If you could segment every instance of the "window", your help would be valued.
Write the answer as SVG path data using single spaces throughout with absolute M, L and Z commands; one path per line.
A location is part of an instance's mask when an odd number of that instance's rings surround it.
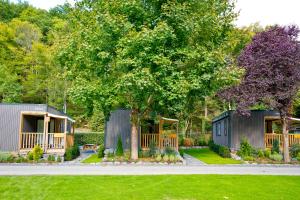
M 228 125 L 228 121 L 227 117 L 224 121 L 224 136 L 227 136 Z
M 216 134 L 217 136 L 221 136 L 221 124 L 222 123 L 218 122 L 216 124 Z

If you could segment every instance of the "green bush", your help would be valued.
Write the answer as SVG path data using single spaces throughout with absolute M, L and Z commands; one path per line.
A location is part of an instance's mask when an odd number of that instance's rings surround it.
M 0 163 L 12 162 L 14 159 L 14 158 L 10 153 L 4 152 L 0 152 Z
M 43 155 L 43 150 L 39 145 L 35 145 L 32 151 L 33 159 L 35 161 L 37 161 L 41 159 Z
M 264 152 L 264 156 L 267 158 L 269 158 L 271 154 L 271 151 L 268 149 L 267 148 Z
M 156 144 L 154 140 L 151 140 L 149 146 L 149 153 L 151 157 L 154 157 L 156 154 L 157 149 Z
M 279 154 L 280 150 L 279 143 L 278 139 L 275 139 L 273 143 L 271 151 L 273 155 L 275 153 Z
M 222 157 L 227 158 L 231 158 L 231 156 L 229 148 L 225 146 L 219 146 L 218 150 L 219 150 L 218 154 Z
M 258 157 L 263 158 L 265 156 L 263 150 L 259 149 L 257 152 Z
M 300 160 L 300 151 L 297 155 L 297 157 L 296 157 L 299 162 Z
M 17 162 L 15 163 L 22 163 L 27 162 L 27 159 L 25 157 L 21 156 L 17 157 L 15 161 Z
M 58 162 L 62 162 L 61 156 L 57 156 L 56 162 L 57 161 Z
M 104 147 L 104 133 L 100 133 L 92 132 L 90 133 L 75 133 L 74 136 L 74 143 L 80 146 L 80 145 L 89 144 L 103 145 Z
M 170 155 L 169 158 L 170 163 L 171 162 L 175 162 L 176 160 L 174 159 L 176 159 L 175 155 Z
M 124 151 L 123 150 L 122 140 L 120 135 L 119 134 L 117 142 L 116 153 L 115 151 L 116 156 L 123 156 Z
M 240 150 L 238 151 L 238 155 L 242 157 L 251 156 L 252 156 L 253 149 L 251 145 L 249 144 L 248 140 L 244 138 L 244 140 L 243 138 L 240 144 Z
M 28 160 L 32 161 L 33 159 L 33 152 L 28 152 L 27 156 L 28 158 Z
M 169 155 L 166 154 L 163 156 L 163 160 L 164 162 L 168 162 L 169 160 Z
M 67 148 L 64 156 L 66 161 L 68 161 L 72 160 L 76 158 L 80 155 L 80 151 L 78 146 L 76 145 L 75 145 L 72 147 Z
M 242 160 L 249 161 L 254 161 L 254 157 L 250 156 L 246 156 L 242 158 L 244 159 Z
M 104 157 L 104 153 L 105 149 L 103 145 L 100 145 L 98 151 L 98 155 L 97 153 L 98 157 L 99 158 L 103 158 Z
M 300 152 L 300 144 L 293 144 L 290 148 L 290 153 L 292 158 L 296 158 Z
M 174 149 L 170 147 L 166 147 L 164 150 L 164 154 L 169 155 L 167 156 L 172 155 L 176 154 L 175 150 Z
M 283 156 L 281 154 L 275 153 L 273 154 L 272 154 L 268 157 L 271 159 L 275 161 L 282 161 L 283 160 Z
M 159 162 L 163 159 L 162 158 L 161 154 L 158 154 L 155 159 L 158 163 Z
M 49 155 L 47 159 L 49 161 L 55 161 L 55 156 L 53 155 Z

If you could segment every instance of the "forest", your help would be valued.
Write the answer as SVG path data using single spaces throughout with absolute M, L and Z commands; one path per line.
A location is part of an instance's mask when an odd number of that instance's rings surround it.
M 87 127 L 94 131 L 103 131 L 104 122 L 112 110 L 118 108 L 133 109 L 132 122 L 137 123 L 137 117 L 154 117 L 160 115 L 179 119 L 182 133 L 187 134 L 211 132 L 211 119 L 226 110 L 235 108 L 235 103 L 229 103 L 218 97 L 217 93 L 223 89 L 239 83 L 245 71 L 237 65 L 237 58 L 256 33 L 269 29 L 256 24 L 241 28 L 233 25 L 238 15 L 234 10 L 234 2 L 218 0 L 199 1 L 195 0 L 179 1 L 154 0 L 102 1 L 82 0 L 72 6 L 67 3 L 53 8 L 47 11 L 33 7 L 26 2 L 12 3 L 7 0 L 0 0 L 0 103 L 35 103 L 48 104 L 66 112 L 77 120 L 77 127 Z M 300 98 L 295 98 L 293 112 L 297 117 L 300 112 Z M 254 108 L 268 108 L 264 105 L 259 104 Z

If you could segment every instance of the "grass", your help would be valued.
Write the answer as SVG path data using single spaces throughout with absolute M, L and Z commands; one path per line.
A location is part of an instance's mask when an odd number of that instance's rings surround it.
M 251 200 L 256 199 L 260 200 L 299 199 L 300 187 L 300 176 L 261 176 L 239 175 L 163 175 L 161 176 L 14 176 L 0 177 L 0 199 L 10 200 L 21 199 L 26 199 L 37 200 L 41 199 L 50 200 L 70 199 L 74 200 L 81 199 L 122 200 L 142 199 L 145 200 L 208 200 L 220 199 L 239 200 Z
M 92 154 L 92 155 L 80 162 L 85 163 L 97 163 L 102 161 L 102 158 L 98 158 L 98 155 L 96 154 Z
M 241 161 L 236 160 L 229 158 L 224 158 L 212 151 L 208 148 L 203 148 L 199 149 L 182 149 L 181 151 L 194 157 L 208 164 L 241 164 Z

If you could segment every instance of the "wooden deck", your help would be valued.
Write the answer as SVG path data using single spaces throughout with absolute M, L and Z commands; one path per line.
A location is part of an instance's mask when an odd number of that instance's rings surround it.
M 167 134 L 161 135 L 163 134 L 141 134 L 141 138 L 140 142 L 142 150 L 143 149 L 149 149 L 151 141 L 155 143 L 157 148 L 162 149 L 166 148 L 167 147 L 174 148 L 172 149 L 178 150 L 178 139 L 176 133 L 165 135 Z
M 272 146 L 275 140 L 278 140 L 281 148 L 282 146 L 283 148 L 283 136 L 282 134 L 266 133 L 265 136 L 265 147 L 268 148 L 272 148 Z M 300 134 L 289 134 L 289 147 L 293 145 L 294 144 L 300 144 Z

